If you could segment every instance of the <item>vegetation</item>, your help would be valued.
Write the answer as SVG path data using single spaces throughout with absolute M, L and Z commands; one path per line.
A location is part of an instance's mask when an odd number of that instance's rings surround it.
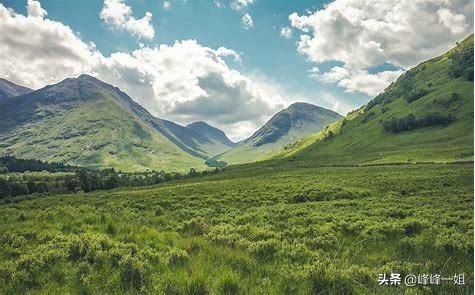
M 424 114 L 424 116 L 420 118 L 416 118 L 412 113 L 402 118 L 398 119 L 393 119 L 386 121 L 383 125 L 385 130 L 391 132 L 396 133 L 410 130 L 418 128 L 439 125 L 446 126 L 450 124 L 453 120 L 452 116 L 448 115 L 446 116 L 436 113 L 427 113 L 429 114 Z
M 77 167 L 73 167 L 57 163 L 47 163 L 37 160 L 17 159 L 13 157 L 0 158 L 0 164 L 6 165 L 0 171 L 0 202 L 10 202 L 9 197 L 19 196 L 33 194 L 43 194 L 77 192 L 87 192 L 97 190 L 106 190 L 126 186 L 140 186 L 157 184 L 174 180 L 194 177 L 221 172 L 223 169 L 216 168 L 210 171 L 204 170 L 200 172 L 192 168 L 186 173 L 158 171 L 132 172 L 125 172 L 117 171 L 113 168 L 109 169 L 95 170 Z
M 472 294 L 474 287 L 473 81 L 467 81 L 464 70 L 457 70 L 460 64 L 473 67 L 473 61 L 465 52 L 473 51 L 473 35 L 446 54 L 417 66 L 401 77 L 367 105 L 348 114 L 346 118 L 328 125 L 321 131 L 289 145 L 266 161 L 226 168 L 226 172 L 213 174 L 190 169 L 187 174 L 158 172 L 121 173 L 113 169 L 96 170 L 80 169 L 56 173 L 42 172 L 5 173 L 0 176 L 0 184 L 14 185 L 2 190 L 0 206 L 0 294 L 56 293 L 167 294 Z M 465 274 L 465 285 L 454 285 L 452 281 L 442 281 L 441 285 L 378 286 L 378 274 L 392 273 L 408 274 L 439 274 L 445 279 L 457 274 Z M 46 179 L 76 193 L 8 198 L 5 192 L 23 194 L 32 187 L 44 188 L 34 178 Z M 114 188 L 123 185 L 150 185 L 141 187 L 96 191 L 92 190 Z M 136 135 L 146 137 L 148 128 L 136 131 Z
M 57 195 L 0 205 L 0 293 L 65 293 L 228 294 L 313 294 L 385 294 L 404 293 L 405 287 L 377 286 L 378 273 L 398 272 L 402 274 L 439 274 L 448 278 L 457 273 L 465 273 L 466 286 L 456 286 L 446 281 L 440 286 L 419 286 L 406 291 L 420 293 L 467 294 L 473 289 L 473 165 L 433 165 L 307 168 L 301 168 L 288 164 L 279 168 L 254 165 L 231 167 L 223 173 L 150 187 L 67 195 Z
M 234 145 L 223 132 L 203 122 L 199 122 L 185 127 L 166 120 L 156 118 L 117 88 L 87 75 L 82 75 L 77 78 L 65 80 L 21 96 L 0 99 L 0 154 L 10 155 L 22 158 L 32 158 L 97 169 L 112 168 L 124 171 L 144 171 L 150 169 L 185 173 L 191 167 L 206 169 L 205 159 L 228 150 Z M 3 85 L 0 80 L 0 93 Z
M 290 146 L 285 150 L 267 156 L 263 159 L 277 159 L 280 164 L 290 161 L 302 166 L 313 165 L 336 165 L 358 164 L 432 162 L 473 161 L 473 111 L 474 95 L 473 80 L 468 80 L 461 76 L 456 77 L 452 76 L 453 66 L 463 60 L 464 68 L 473 68 L 473 59 L 465 52 L 473 52 L 473 34 L 447 53 L 421 64 L 405 73 L 365 106 L 347 115 L 345 119 L 330 125 L 319 133 L 313 134 Z M 333 134 L 332 138 L 327 137 L 329 129 Z M 279 165 L 273 162 L 273 166 Z
M 276 114 L 258 130 L 256 132 L 232 149 L 216 156 L 211 160 L 233 164 L 253 162 L 273 153 L 281 150 L 288 145 L 298 140 L 307 135 L 320 131 L 328 124 L 330 124 L 342 118 L 341 114 L 307 103 L 294 103 L 286 109 L 282 110 Z

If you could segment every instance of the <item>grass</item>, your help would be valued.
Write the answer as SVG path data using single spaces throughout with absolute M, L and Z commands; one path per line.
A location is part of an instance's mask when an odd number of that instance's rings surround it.
M 419 273 L 439 273 L 446 277 L 465 272 L 467 286 L 456 286 L 446 283 L 441 286 L 417 287 L 413 292 L 425 293 L 466 294 L 473 288 L 473 165 L 437 165 L 305 168 L 286 165 L 279 168 L 262 165 L 247 165 L 230 168 L 223 174 L 149 187 L 83 194 L 50 196 L 0 206 L 0 293 L 53 293 L 59 291 L 77 293 L 111 293 L 226 294 L 280 294 L 285 293 L 304 294 L 324 292 L 347 294 L 391 294 L 403 292 L 404 287 L 377 287 L 377 275 L 382 272 Z
M 125 171 L 142 171 L 148 169 L 175 171 L 187 171 L 191 166 L 201 170 L 205 168 L 204 160 L 189 155 L 175 146 L 167 139 L 149 126 L 144 124 L 112 99 L 103 98 L 87 102 L 71 110 L 63 110 L 60 115 L 50 117 L 34 124 L 25 124 L 3 139 L 7 147 L 14 150 L 14 154 L 23 158 L 36 158 L 49 161 L 61 162 L 95 168 L 112 167 Z
M 267 155 L 262 159 L 282 159 L 282 161 L 295 161 L 303 164 L 358 164 L 435 161 L 436 162 L 473 161 L 473 97 L 474 93 L 473 82 L 461 77 L 454 78 L 450 73 L 454 62 L 453 57 L 455 53 L 468 48 L 473 48 L 473 34 L 454 49 L 443 55 L 423 63 L 406 73 L 371 102 L 350 114 L 344 119 L 315 134 L 309 136 L 272 155 Z M 418 128 L 402 132 L 394 133 L 384 130 L 384 122 L 402 118 L 412 113 L 417 119 L 434 113 L 455 119 L 446 126 L 433 126 Z M 424 95 L 413 101 L 406 97 L 414 90 L 420 90 Z M 327 137 L 330 130 L 334 136 Z

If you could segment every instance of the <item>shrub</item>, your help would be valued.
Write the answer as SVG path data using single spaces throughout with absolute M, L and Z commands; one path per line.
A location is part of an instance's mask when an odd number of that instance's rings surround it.
M 140 290 L 145 283 L 149 274 L 149 268 L 147 264 L 136 257 L 130 255 L 126 255 L 121 259 L 119 263 L 120 273 L 120 284 L 122 289 L 129 289 Z
M 348 278 L 335 270 L 332 266 L 322 262 L 317 262 L 309 267 L 307 275 L 308 280 L 310 281 L 312 290 L 314 294 L 353 294 L 353 282 Z
M 398 119 L 397 118 L 393 119 L 383 122 L 383 126 L 384 130 L 393 133 L 397 133 L 414 129 L 424 127 L 439 125 L 447 126 L 455 119 L 449 115 L 445 116 L 437 113 L 428 113 L 417 119 L 412 113 L 402 118 Z
M 237 274 L 233 272 L 229 271 L 224 271 L 226 272 L 222 273 L 219 279 L 218 287 L 220 295 L 221 294 L 238 294 L 239 290 L 239 278 Z
M 189 258 L 189 257 L 188 253 L 184 250 L 176 248 L 172 248 L 168 253 L 168 263 L 171 265 L 182 265 L 186 263 Z
M 189 235 L 202 235 L 204 232 L 204 223 L 201 221 L 196 219 L 192 219 L 190 220 L 185 222 L 182 227 L 182 232 L 183 232 Z
M 466 80 L 473 81 L 474 63 L 474 50 L 473 46 L 468 46 L 464 48 L 458 48 L 457 52 L 451 56 L 452 63 L 449 69 L 449 74 L 455 78 L 462 77 Z
M 279 244 L 280 244 L 277 240 L 273 239 L 269 239 L 269 240 L 253 242 L 250 246 L 250 252 L 259 260 L 265 261 L 269 260 L 274 257 L 274 256 L 277 252 L 279 248 Z
M 414 89 L 405 95 L 405 98 L 408 103 L 410 103 L 419 99 L 428 94 L 428 92 L 424 89 Z

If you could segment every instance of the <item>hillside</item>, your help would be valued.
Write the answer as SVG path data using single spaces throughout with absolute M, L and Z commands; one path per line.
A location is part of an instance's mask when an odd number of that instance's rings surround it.
M 1 78 L 0 79 L 0 101 L 4 99 L 29 93 L 33 91 L 32 89 L 22 86 L 16 84 L 5 79 Z
M 198 121 L 187 125 L 186 127 L 194 136 L 194 137 L 199 144 L 201 149 L 205 151 L 207 155 L 212 156 L 222 153 L 237 145 L 231 141 L 223 131 L 212 126 L 207 123 L 202 121 Z
M 297 141 L 305 136 L 319 131 L 327 125 L 332 123 L 343 117 L 337 113 L 308 103 L 295 103 L 274 115 L 271 119 L 247 139 L 243 141 L 240 145 L 216 158 L 218 160 L 224 161 L 230 164 L 253 162 L 262 158 L 271 153 L 282 150 L 286 145 Z
M 3 100 L 0 106 L 0 143 L 0 153 L 6 153 L 22 158 L 31 158 L 90 167 L 113 167 L 125 170 L 142 170 L 146 169 L 183 170 L 193 167 L 204 168 L 204 161 L 186 152 L 171 141 L 168 137 L 157 131 L 157 127 L 161 122 L 150 114 L 119 89 L 87 75 L 83 75 L 74 79 L 66 79 L 57 84 L 48 86 L 28 94 Z
M 438 57 L 422 63 L 404 74 L 365 106 L 353 112 L 327 129 L 311 135 L 275 154 L 270 158 L 281 158 L 285 161 L 294 161 L 300 165 L 376 163 L 429 161 L 442 162 L 473 160 L 473 34 L 448 52 Z M 272 165 L 283 164 L 280 160 Z

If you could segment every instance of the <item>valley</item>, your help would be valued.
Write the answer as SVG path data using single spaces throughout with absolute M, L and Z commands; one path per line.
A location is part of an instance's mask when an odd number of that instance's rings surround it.
M 0 197 L 0 294 L 51 294 L 61 290 L 68 293 L 157 294 L 471 294 L 474 288 L 473 239 L 473 38 L 472 34 L 445 54 L 426 61 L 406 72 L 368 103 L 342 117 L 335 112 L 304 103 L 296 103 L 277 113 L 248 139 L 238 143 L 231 142 L 224 132 L 201 121 L 184 126 L 153 116 L 119 89 L 85 74 L 31 92 L 22 88 L 6 91 L 11 97 L 0 98 L 0 152 L 20 158 L 31 158 L 82 166 L 100 175 L 110 172 L 110 179 L 127 175 L 109 168 L 139 173 L 129 182 L 106 187 L 107 181 L 88 188 L 80 185 L 68 191 Z M 42 163 L 33 175 L 24 168 L 24 179 L 2 166 L 0 178 L 25 183 L 36 181 L 36 176 L 48 178 L 51 186 L 56 182 L 66 182 L 67 175 L 87 175 L 87 170 L 76 171 L 62 165 Z M 383 285 L 377 280 L 381 274 L 438 275 L 446 279 L 439 284 Z M 464 275 L 464 284 L 454 284 L 453 276 Z M 211 173 L 210 161 L 224 166 Z

